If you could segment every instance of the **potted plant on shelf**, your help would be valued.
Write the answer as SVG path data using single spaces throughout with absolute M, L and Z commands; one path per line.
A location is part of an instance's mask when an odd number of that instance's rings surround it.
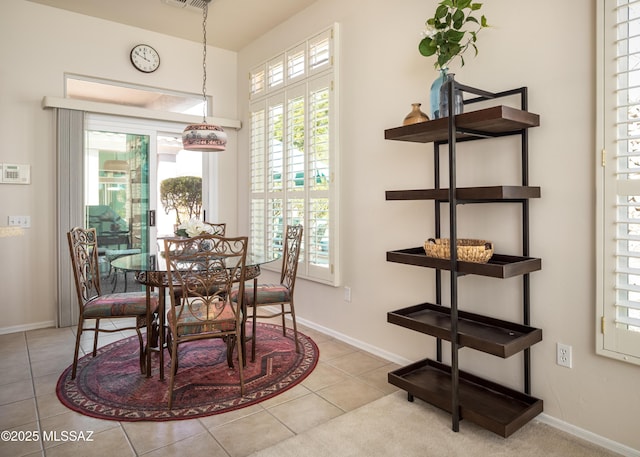
M 425 23 L 426 28 L 418 47 L 421 55 L 428 57 L 436 55 L 435 67 L 441 73 L 431 86 L 430 90 L 432 118 L 445 117 L 448 113 L 447 98 L 446 94 L 440 95 L 441 87 L 447 88 L 449 84 L 443 84 L 455 75 L 448 73 L 449 65 L 456 57 L 460 57 L 461 67 L 465 64 L 463 55 L 471 46 L 477 56 L 478 50 L 476 45 L 477 35 L 482 28 L 489 27 L 485 15 L 481 15 L 479 20 L 474 14 L 482 8 L 482 3 L 472 3 L 472 0 L 442 0 L 438 5 L 434 16 L 428 19 Z M 456 94 L 454 105 L 454 114 L 462 113 L 462 94 Z M 439 105 L 445 103 L 441 109 Z

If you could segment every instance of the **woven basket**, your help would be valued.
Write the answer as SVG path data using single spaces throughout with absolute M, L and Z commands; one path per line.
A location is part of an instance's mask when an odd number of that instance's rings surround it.
M 487 263 L 493 254 L 493 244 L 487 240 L 469 239 L 457 239 L 457 257 L 460 261 L 480 263 Z M 439 239 L 429 238 L 424 245 L 425 252 L 427 256 L 443 259 L 450 259 L 450 243 L 448 238 Z

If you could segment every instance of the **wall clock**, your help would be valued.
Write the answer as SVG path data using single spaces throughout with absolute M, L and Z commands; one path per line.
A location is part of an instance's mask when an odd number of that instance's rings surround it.
M 160 57 L 158 52 L 152 47 L 146 44 L 138 44 L 132 48 L 130 55 L 131 62 L 135 68 L 144 73 L 151 73 L 158 69 L 160 62 Z

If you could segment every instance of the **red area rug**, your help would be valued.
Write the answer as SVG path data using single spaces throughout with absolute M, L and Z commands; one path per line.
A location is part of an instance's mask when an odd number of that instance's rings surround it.
M 293 387 L 310 374 L 317 364 L 319 353 L 317 345 L 307 336 L 298 331 L 298 337 L 301 344 L 301 353 L 296 353 L 292 330 L 288 330 L 287 338 L 282 336 L 282 326 L 260 323 L 257 329 L 256 360 L 253 364 L 249 359 L 244 370 L 245 386 L 245 396 L 240 396 L 237 360 L 234 355 L 235 369 L 229 369 L 226 360 L 226 344 L 220 339 L 195 341 L 181 345 L 178 371 L 175 384 L 173 409 L 167 408 L 170 359 L 165 351 L 165 380 L 160 380 L 157 354 L 152 357 L 153 371 L 150 379 L 140 373 L 138 353 L 139 349 L 137 337 L 127 338 L 99 349 L 95 358 L 88 354 L 79 360 L 76 379 L 71 381 L 71 366 L 64 371 L 58 381 L 56 391 L 59 399 L 67 407 L 82 414 L 102 419 L 122 421 L 158 421 L 188 419 L 222 413 L 248 406 L 273 397 Z M 247 343 L 247 353 L 252 345 Z

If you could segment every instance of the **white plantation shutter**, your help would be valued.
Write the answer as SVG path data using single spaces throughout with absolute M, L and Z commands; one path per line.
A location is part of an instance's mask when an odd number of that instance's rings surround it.
M 277 89 L 284 84 L 284 56 L 282 55 L 268 62 L 267 67 L 267 89 L 270 91 Z
M 598 254 L 598 312 L 597 351 L 601 354 L 640 364 L 640 1 L 618 0 L 599 0 L 601 59 L 601 66 L 599 86 L 600 96 L 598 143 L 602 145 L 598 194 Z
M 330 94 L 331 80 L 325 76 L 310 81 L 309 88 L 309 115 L 308 128 L 310 132 L 309 139 L 308 166 L 309 172 L 307 181 L 310 196 L 308 222 L 309 267 L 311 271 L 321 271 L 329 265 L 330 260 L 328 254 L 333 243 L 332 238 L 327 236 L 331 222 L 330 199 L 330 148 L 331 142 L 330 115 L 331 111 Z
M 285 225 L 300 224 L 304 226 L 301 262 L 298 268 L 298 276 L 334 285 L 338 285 L 337 213 L 337 201 L 334 197 L 337 191 L 336 171 L 337 157 L 336 138 L 333 134 L 337 113 L 336 105 L 335 60 L 333 53 L 336 31 L 334 26 L 287 50 L 280 56 L 258 66 L 250 75 L 251 81 L 258 80 L 261 69 L 266 68 L 266 89 L 263 93 L 255 92 L 253 81 L 251 85 L 251 197 L 251 235 L 271 254 L 281 253 Z
M 287 51 L 287 78 L 289 84 L 305 76 L 306 72 L 306 56 L 304 43 Z
M 332 60 L 333 51 L 331 47 L 333 41 L 331 38 L 333 30 L 327 30 L 315 36 L 308 40 L 309 66 L 309 72 L 315 72 L 320 71 L 329 66 L 332 65 L 331 58 Z
M 250 71 L 250 98 L 253 99 L 264 95 L 266 88 L 266 72 L 264 64 Z

